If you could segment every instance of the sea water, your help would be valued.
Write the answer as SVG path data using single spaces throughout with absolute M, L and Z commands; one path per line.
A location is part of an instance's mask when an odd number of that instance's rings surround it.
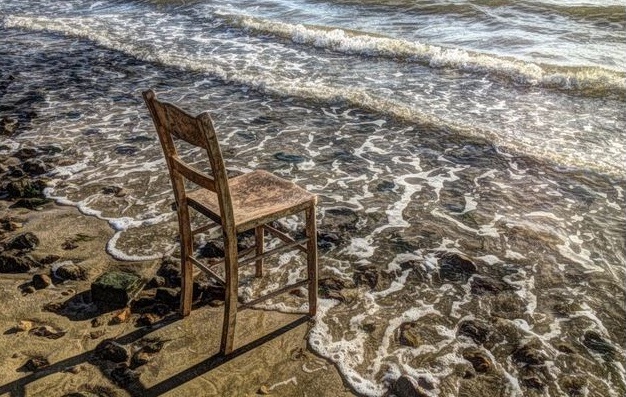
M 626 393 L 625 346 L 626 134 L 626 4 L 622 1 L 383 1 L 323 0 L 207 1 L 4 1 L 0 2 L 0 116 L 18 120 L 17 135 L 1 137 L 0 151 L 8 153 L 20 147 L 54 145 L 65 160 L 50 172 L 49 196 L 107 221 L 116 232 L 106 250 L 120 259 L 148 259 L 176 253 L 177 226 L 167 168 L 140 91 L 153 87 L 160 97 L 193 112 L 209 111 L 214 119 L 229 169 L 242 172 L 263 167 L 319 195 L 319 230 L 335 237 L 320 250 L 320 273 L 346 283 L 340 299 L 323 299 L 308 342 L 315 351 L 335 363 L 355 393 L 382 396 L 400 375 L 410 375 L 428 395 L 549 396 L 622 396 Z M 266 283 L 244 278 L 241 294 L 247 296 L 305 276 L 303 271 L 288 266 L 300 258 L 286 253 L 269 269 Z M 446 273 L 450 258 L 466 258 L 475 265 L 474 271 L 455 278 Z M 467 358 L 478 355 L 489 364 L 488 372 L 478 372 Z M 273 305 L 286 311 L 307 308 L 297 303 L 276 301 Z M 182 154 L 200 163 L 203 154 L 188 147 Z M 117 198 L 106 191 L 109 186 L 123 187 L 128 194 Z M 300 228 L 299 221 L 290 218 L 283 227 Z M 483 339 L 467 331 L 484 326 Z M 418 342 L 406 343 L 406 331 Z M 366 271 L 371 283 L 361 282 Z

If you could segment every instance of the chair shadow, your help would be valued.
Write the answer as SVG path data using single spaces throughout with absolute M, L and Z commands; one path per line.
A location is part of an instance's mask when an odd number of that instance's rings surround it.
M 21 397 L 26 396 L 26 386 L 31 383 L 50 375 L 66 371 L 70 368 L 77 365 L 87 363 L 97 366 L 103 375 L 108 378 L 119 387 L 133 396 L 159 396 L 180 386 L 216 368 L 241 355 L 258 347 L 310 320 L 309 315 L 303 315 L 275 330 L 251 342 L 236 349 L 228 355 L 216 354 L 152 386 L 148 387 L 142 384 L 139 378 L 131 379 L 121 385 L 105 370 L 107 366 L 105 361 L 97 359 L 95 349 L 91 350 L 44 367 L 24 377 L 0 386 L 0 395 L 6 394 L 12 397 Z M 164 319 L 149 327 L 141 328 L 116 338 L 110 339 L 124 346 L 138 341 L 153 332 L 165 326 L 170 325 L 182 319 L 178 314 Z

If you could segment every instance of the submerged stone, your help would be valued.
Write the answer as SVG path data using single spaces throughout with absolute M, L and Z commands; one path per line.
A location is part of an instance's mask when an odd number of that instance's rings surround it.
M 391 394 L 397 397 L 428 397 L 429 395 L 422 388 L 417 381 L 410 377 L 405 375 L 402 375 L 396 380 L 390 390 Z
M 22 169 L 27 173 L 32 176 L 44 174 L 48 171 L 48 167 L 42 160 L 38 159 L 27 159 L 22 165 Z
M 283 152 L 279 152 L 274 154 L 274 158 L 278 159 L 277 160 L 295 164 L 304 162 L 307 159 L 302 156 L 294 154 L 291 154 Z
M 545 353 L 538 349 L 533 346 L 529 343 L 515 350 L 512 355 L 512 360 L 521 366 L 539 366 L 543 365 L 547 359 Z
M 365 285 L 369 287 L 370 289 L 377 290 L 381 289 L 379 283 L 381 278 L 381 274 L 380 270 L 374 265 L 361 265 L 356 268 L 353 277 L 354 282 L 358 286 Z
M 509 285 L 501 281 L 488 277 L 484 277 L 474 277 L 471 282 L 471 292 L 476 295 L 497 294 L 505 290 L 510 290 L 511 288 Z
M 463 282 L 464 283 L 468 281 L 472 274 L 477 273 L 477 266 L 468 258 L 456 253 L 445 253 L 441 258 L 440 262 L 439 273 L 442 280 Z
M 486 342 L 491 332 L 491 330 L 488 324 L 475 320 L 465 320 L 460 323 L 458 328 L 457 335 L 462 335 L 472 339 L 475 343 L 480 344 Z
M 121 308 L 127 305 L 133 296 L 138 290 L 140 286 L 140 277 L 131 273 L 116 271 L 112 271 L 103 274 L 94 281 L 91 285 L 91 293 L 92 301 L 100 307 L 111 308 Z
M 490 359 L 483 353 L 478 351 L 469 351 L 463 353 L 463 357 L 471 363 L 475 371 L 480 373 L 484 373 L 489 371 L 492 366 Z
M 584 333 L 583 344 L 588 348 L 596 352 L 608 357 L 612 357 L 615 352 L 615 348 L 611 344 L 611 343 L 605 340 L 598 332 L 594 331 L 588 331 Z

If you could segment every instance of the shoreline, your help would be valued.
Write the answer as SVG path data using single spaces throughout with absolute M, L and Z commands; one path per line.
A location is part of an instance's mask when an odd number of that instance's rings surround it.
M 110 311 L 95 311 L 87 296 L 92 282 L 105 271 L 120 270 L 140 275 L 147 282 L 161 265 L 161 260 L 141 262 L 125 262 L 114 259 L 105 251 L 106 243 L 114 232 L 105 221 L 81 214 L 77 208 L 49 203 L 38 211 L 21 208 L 9 208 L 15 201 L 0 200 L 3 225 L 12 225 L 0 235 L 0 243 L 5 245 L 18 236 L 33 232 L 39 243 L 26 254 L 40 264 L 22 273 L 0 273 L 0 301 L 5 308 L 0 315 L 0 364 L 0 395 L 96 395 L 100 396 L 161 395 L 249 396 L 260 395 L 303 396 L 312 393 L 317 396 L 353 396 L 333 364 L 318 356 L 307 345 L 308 323 L 296 319 L 301 316 L 262 310 L 245 310 L 240 313 L 236 339 L 237 349 L 231 358 L 217 357 L 222 318 L 220 303 L 203 304 L 193 310 L 190 316 L 183 319 L 176 315 L 175 304 L 151 325 L 138 325 L 145 313 L 131 304 L 130 309 L 123 308 Z M 123 360 L 116 362 L 102 352 L 102 343 L 111 339 L 126 352 Z M 61 264 L 65 267 L 70 262 L 86 271 L 75 279 L 62 279 L 53 270 Z M 43 288 L 34 288 L 34 275 L 49 275 L 51 284 Z M 292 324 L 293 328 L 265 341 L 262 336 Z M 138 299 L 155 299 L 146 287 Z M 257 346 L 241 347 L 259 338 L 264 342 Z

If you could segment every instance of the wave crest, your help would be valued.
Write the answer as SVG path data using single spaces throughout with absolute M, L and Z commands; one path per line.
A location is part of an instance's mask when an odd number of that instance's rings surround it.
M 414 62 L 434 68 L 443 68 L 456 69 L 464 72 L 485 74 L 510 81 L 515 84 L 536 86 L 557 89 L 578 91 L 593 96 L 608 94 L 615 94 L 622 98 L 626 98 L 626 74 L 606 69 L 594 67 L 569 67 L 545 65 L 454 48 L 446 48 L 434 45 L 343 29 L 287 23 L 248 16 L 223 13 L 219 15 L 232 25 L 258 34 L 269 34 L 290 40 L 295 43 L 349 54 L 380 57 L 407 62 Z

